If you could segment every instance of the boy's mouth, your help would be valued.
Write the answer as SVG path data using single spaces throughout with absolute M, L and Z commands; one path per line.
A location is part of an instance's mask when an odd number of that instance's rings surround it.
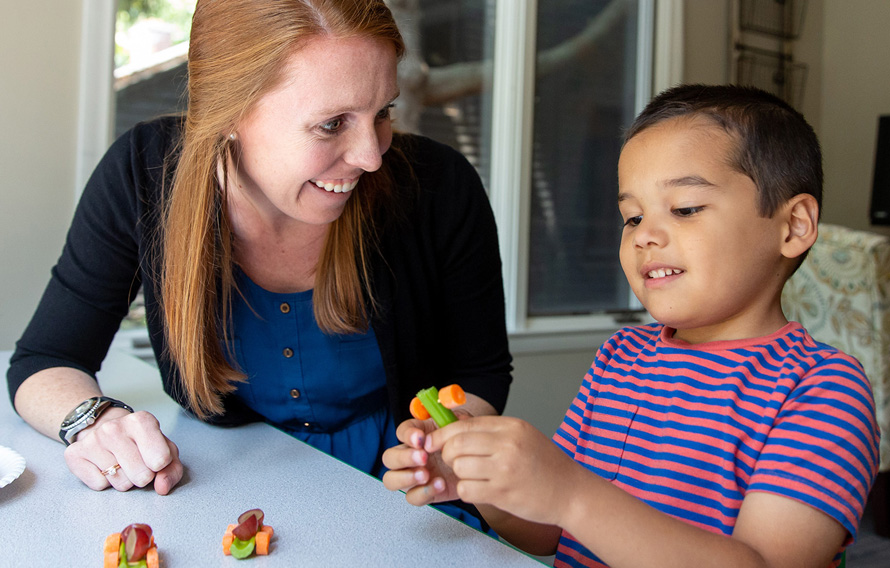
M 660 268 L 658 269 L 654 269 L 647 272 L 646 275 L 649 279 L 655 279 L 664 278 L 668 276 L 683 274 L 684 270 L 673 268 Z

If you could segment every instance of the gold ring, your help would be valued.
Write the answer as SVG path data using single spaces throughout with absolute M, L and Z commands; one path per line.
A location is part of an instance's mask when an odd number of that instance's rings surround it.
M 100 471 L 102 475 L 107 477 L 115 474 L 122 467 L 117 463 L 105 469 Z

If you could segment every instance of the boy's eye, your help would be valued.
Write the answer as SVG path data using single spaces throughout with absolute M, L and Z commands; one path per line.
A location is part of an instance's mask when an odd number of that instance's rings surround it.
M 325 123 L 321 124 L 320 128 L 324 131 L 328 133 L 336 133 L 342 127 L 343 121 L 341 118 L 335 118 Z
M 698 206 L 696 207 L 689 207 L 677 208 L 673 210 L 673 213 L 678 216 L 685 217 L 691 216 L 699 212 L 705 208 Z
M 631 217 L 626 220 L 624 224 L 624 226 L 636 227 L 637 226 L 641 223 L 642 219 L 642 215 L 638 215 L 640 216 Z

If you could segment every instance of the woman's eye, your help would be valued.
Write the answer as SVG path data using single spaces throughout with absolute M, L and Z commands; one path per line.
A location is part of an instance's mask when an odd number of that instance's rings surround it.
M 626 220 L 624 224 L 624 226 L 636 227 L 637 226 L 641 223 L 642 219 L 642 215 L 639 216 L 631 217 Z
M 388 104 L 387 106 L 381 109 L 376 118 L 382 121 L 391 118 L 391 109 L 396 105 L 392 104 Z
M 689 207 L 677 208 L 673 210 L 673 213 L 678 216 L 685 217 L 691 216 L 699 212 L 705 208 L 703 207 L 697 206 L 695 207 Z
M 342 118 L 336 118 L 322 124 L 320 127 L 322 130 L 328 133 L 335 133 L 339 131 L 342 126 L 343 122 Z

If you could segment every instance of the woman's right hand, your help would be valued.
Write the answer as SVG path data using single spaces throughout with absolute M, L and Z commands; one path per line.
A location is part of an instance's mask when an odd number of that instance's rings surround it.
M 389 469 L 383 476 L 384 487 L 393 491 L 400 490 L 405 492 L 407 501 L 417 507 L 432 503 L 458 499 L 456 491 L 456 478 L 450 468 L 442 461 L 439 453 L 429 454 L 424 448 L 426 436 L 437 428 L 432 419 L 425 420 L 409 419 L 399 425 L 396 432 L 398 438 L 403 444 L 387 449 L 382 456 L 383 465 Z
M 167 495 L 183 476 L 183 466 L 180 460 L 178 447 L 162 433 L 157 419 L 150 413 L 143 411 L 133 413 L 121 408 L 111 408 L 102 413 L 96 423 L 78 434 L 76 440 L 65 450 L 64 457 L 71 472 L 92 489 L 97 491 L 112 487 L 119 491 L 126 491 L 134 487 L 144 487 L 153 481 L 155 491 L 161 495 Z M 103 476 L 103 472 L 117 464 L 120 468 Z

